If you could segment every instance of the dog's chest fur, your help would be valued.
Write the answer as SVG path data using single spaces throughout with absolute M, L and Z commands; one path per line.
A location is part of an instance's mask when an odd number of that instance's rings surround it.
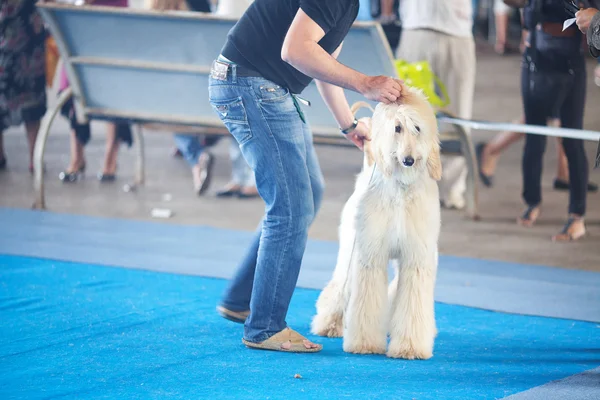
M 416 253 L 408 250 L 415 246 L 436 246 L 440 227 L 440 209 L 437 183 L 429 178 L 407 185 L 375 178 L 371 183 L 364 182 L 358 189 L 362 192 L 358 201 L 358 210 L 356 222 L 358 230 L 365 230 L 370 238 L 375 238 L 389 254 L 389 258 L 399 258 L 403 255 Z

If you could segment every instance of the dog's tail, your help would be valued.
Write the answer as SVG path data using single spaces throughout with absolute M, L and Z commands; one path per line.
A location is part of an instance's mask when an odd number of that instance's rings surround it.
M 351 107 L 351 111 L 353 115 L 356 115 L 357 111 L 361 109 L 362 108 L 367 108 L 373 112 L 374 112 L 374 110 L 372 106 L 368 103 L 364 101 L 356 101 Z

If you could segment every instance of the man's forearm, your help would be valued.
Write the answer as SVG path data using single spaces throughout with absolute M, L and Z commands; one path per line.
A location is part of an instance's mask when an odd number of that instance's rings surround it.
M 311 41 L 307 41 L 293 47 L 282 49 L 282 59 L 304 74 L 320 81 L 361 93 L 364 89 L 366 76 L 340 63 L 320 46 L 316 43 Z
M 315 83 L 320 94 L 330 111 L 333 115 L 340 128 L 345 129 L 351 126 L 354 119 L 354 117 L 351 111 L 344 92 L 342 88 L 316 79 Z

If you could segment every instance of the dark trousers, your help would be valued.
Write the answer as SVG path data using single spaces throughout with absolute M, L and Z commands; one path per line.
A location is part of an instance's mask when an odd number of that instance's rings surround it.
M 532 72 L 526 54 L 522 70 L 522 97 L 526 124 L 545 126 L 549 117 L 559 115 L 563 128 L 582 129 L 586 92 L 586 73 L 584 54 L 567 57 L 555 51 L 543 51 L 538 53 L 537 72 Z M 568 162 L 570 186 L 569 213 L 581 215 L 585 215 L 588 177 L 589 171 L 583 141 L 579 139 L 563 138 L 562 142 Z M 522 161 L 523 183 L 523 198 L 528 206 L 536 206 L 542 202 L 541 180 L 547 137 L 542 135 L 527 134 Z

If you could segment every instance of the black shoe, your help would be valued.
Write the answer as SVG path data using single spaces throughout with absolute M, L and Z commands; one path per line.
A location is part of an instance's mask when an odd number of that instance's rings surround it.
M 6 157 L 3 157 L 0 161 L 0 170 L 5 170 L 6 168 L 7 162 Z
M 485 175 L 481 170 L 481 166 L 483 150 L 486 145 L 486 143 L 478 143 L 475 148 L 479 175 L 480 179 L 484 185 L 488 187 L 492 187 L 493 185 L 493 175 Z
M 230 197 L 239 196 L 241 193 L 239 189 L 226 189 L 217 192 L 216 195 L 218 197 L 224 198 L 225 197 Z
M 554 180 L 553 188 L 556 190 L 563 191 L 567 191 L 571 188 L 570 187 L 569 183 L 563 180 L 557 178 L 557 179 Z M 592 182 L 588 182 L 587 189 L 588 192 L 597 192 L 598 190 L 598 185 Z
M 114 182 L 116 179 L 116 175 L 114 174 L 110 174 L 98 173 L 97 177 L 99 181 L 103 183 Z
M 59 174 L 59 178 L 62 182 L 67 183 L 73 183 L 79 180 L 84 178 L 85 167 L 85 163 L 76 171 L 72 172 L 68 172 L 64 171 Z

